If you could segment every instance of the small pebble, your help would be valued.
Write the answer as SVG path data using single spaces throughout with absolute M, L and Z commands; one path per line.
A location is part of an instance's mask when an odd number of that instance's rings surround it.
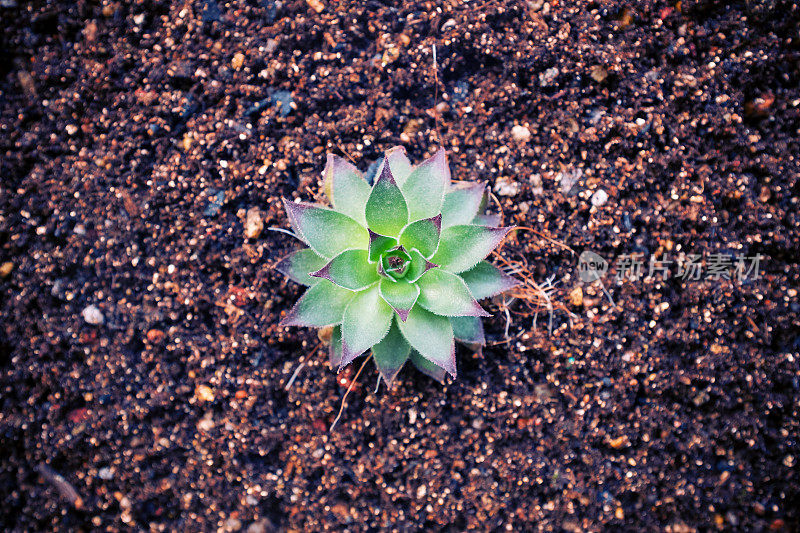
M 5 262 L 0 265 L 0 277 L 5 278 L 9 276 L 13 270 L 14 266 L 13 262 L 8 261 L 10 262 Z
M 552 85 L 556 78 L 560 72 L 558 68 L 552 67 L 539 74 L 539 82 L 541 87 L 546 87 Z
M 231 65 L 234 70 L 240 70 L 244 64 L 245 57 L 243 53 L 239 52 L 233 56 L 231 61 Z
M 198 431 L 205 432 L 209 432 L 214 429 L 215 424 L 209 413 L 198 421 L 197 426 Z
M 519 125 L 515 125 L 511 131 L 512 138 L 516 141 L 521 143 L 525 143 L 529 141 L 531 137 L 530 131 L 527 127 Z
M 268 520 L 264 519 L 250 524 L 247 529 L 247 533 L 269 533 L 276 530 L 275 526 Z
M 147 340 L 152 343 L 160 343 L 165 338 L 165 334 L 162 330 L 156 329 L 151 329 L 147 331 L 146 336 Z
M 597 83 L 601 83 L 608 77 L 608 73 L 606 69 L 602 66 L 596 65 L 591 68 L 590 72 L 592 77 Z
M 583 292 L 581 287 L 577 285 L 569 294 L 571 304 L 575 306 L 581 306 L 583 303 Z
M 215 397 L 214 394 L 213 389 L 206 385 L 198 385 L 195 391 L 195 397 L 199 400 L 203 402 L 213 402 Z
M 512 179 L 504 177 L 500 177 L 497 181 L 494 188 L 498 195 L 508 197 L 517 195 L 520 190 L 520 184 Z
M 333 326 L 325 326 L 317 329 L 317 335 L 320 341 L 326 346 L 330 344 L 332 336 L 333 330 Z
M 541 176 L 539 173 L 530 175 L 530 182 L 532 189 L 532 193 L 537 196 L 543 195 L 543 186 Z
M 88 305 L 82 312 L 82 316 L 86 323 L 93 325 L 99 325 L 104 323 L 104 317 L 102 313 L 98 307 L 94 305 Z
M 95 41 L 97 34 L 98 29 L 97 24 L 93 22 L 89 22 L 85 27 L 83 33 L 85 38 L 87 42 L 91 42 Z
M 98 476 L 99 478 L 107 481 L 113 479 L 113 471 L 111 468 L 107 467 L 103 467 L 98 470 Z
M 325 10 L 325 4 L 319 0 L 306 0 L 308 6 L 312 8 L 316 13 L 320 13 Z
M 239 531 L 242 526 L 241 522 L 238 518 L 230 517 L 225 521 L 224 528 L 225 531 L 232 532 Z
M 591 198 L 592 205 L 596 207 L 600 207 L 606 203 L 608 199 L 608 195 L 603 189 L 599 189 L 595 191 Z
M 609 446 L 615 449 L 619 449 L 630 446 L 630 441 L 627 435 L 622 435 L 615 438 L 608 438 L 607 442 Z
M 562 172 L 559 172 L 557 176 L 557 180 L 560 181 L 560 189 L 563 194 L 568 194 L 583 175 L 582 169 L 578 168 L 569 168 Z
M 259 237 L 264 227 L 262 216 L 260 209 L 256 207 L 251 207 L 247 212 L 245 226 L 245 237 L 249 239 L 254 239 Z

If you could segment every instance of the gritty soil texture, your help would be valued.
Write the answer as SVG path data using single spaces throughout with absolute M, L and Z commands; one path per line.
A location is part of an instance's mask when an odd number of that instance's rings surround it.
M 3 530 L 308 531 L 514 530 L 583 531 L 797 530 L 800 526 L 798 391 L 800 387 L 799 248 L 800 41 L 797 4 L 771 1 L 570 2 L 557 0 L 421 3 L 245 0 L 180 2 L 3 0 L 0 68 L 0 526 Z M 302 290 L 270 268 L 298 243 L 269 227 L 288 227 L 279 198 L 317 198 L 326 151 L 345 154 L 365 169 L 392 145 L 403 144 L 414 162 L 435 152 L 437 103 L 440 133 L 456 180 L 487 180 L 501 199 L 505 223 L 534 228 L 513 233 L 500 252 L 507 261 L 528 266 L 533 280 L 557 282 L 551 334 L 544 309 L 535 319 L 526 300 L 486 302 L 489 345 L 481 355 L 459 348 L 459 379 L 442 385 L 407 367 L 393 390 L 373 391 L 377 373 L 370 361 L 354 387 L 335 432 L 328 432 L 355 372 L 352 366 L 337 376 L 314 329 L 276 327 Z M 612 260 L 624 254 L 764 254 L 758 280 L 605 279 L 614 307 L 597 284 L 578 280 L 576 255 L 585 249 Z M 437 49 L 438 91 L 433 70 L 433 44 Z

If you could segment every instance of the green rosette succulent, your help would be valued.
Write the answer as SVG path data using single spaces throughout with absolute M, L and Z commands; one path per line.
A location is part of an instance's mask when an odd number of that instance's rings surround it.
M 485 183 L 452 183 L 445 150 L 441 150 L 417 166 L 412 166 L 401 146 L 387 151 L 371 187 L 358 169 L 340 157 L 329 153 L 324 173 L 324 191 L 332 207 L 283 200 L 294 234 L 309 247 L 290 253 L 275 266 L 278 271 L 309 288 L 281 322 L 280 326 L 334 327 L 330 347 L 330 364 L 340 370 L 370 349 L 381 376 L 389 386 L 409 359 L 419 370 L 441 382 L 447 373 L 456 378 L 455 339 L 477 350 L 485 344 L 481 317 L 489 316 L 477 301 L 513 288 L 518 282 L 485 260 L 512 228 L 496 227 L 499 218 L 484 214 L 486 200 Z

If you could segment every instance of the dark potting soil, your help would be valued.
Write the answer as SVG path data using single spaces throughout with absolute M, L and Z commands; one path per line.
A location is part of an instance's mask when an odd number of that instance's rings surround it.
M 0 0 L 0 406 L 0 527 L 5 530 L 302 531 L 525 530 L 588 531 L 798 530 L 800 346 L 798 243 L 800 64 L 797 3 L 776 1 L 472 2 L 195 1 L 188 2 Z M 490 182 L 507 223 L 527 227 L 508 239 L 499 257 L 540 285 L 551 279 L 554 313 L 534 309 L 531 291 L 486 303 L 488 345 L 482 355 L 459 349 L 459 379 L 443 386 L 407 367 L 393 390 L 373 390 L 377 372 L 369 362 L 351 392 L 335 431 L 328 432 L 356 369 L 337 375 L 326 364 L 325 348 L 314 330 L 276 327 L 301 290 L 270 268 L 296 245 L 290 237 L 267 228 L 288 226 L 278 199 L 318 197 L 326 150 L 350 156 L 365 170 L 393 145 L 403 144 L 415 162 L 431 154 L 442 139 L 456 179 Z M 649 259 L 676 260 L 683 254 L 698 254 L 703 275 L 648 276 Z M 583 283 L 578 274 L 578 254 L 590 249 L 613 265 L 600 282 Z M 644 259 L 643 278 L 635 279 L 622 265 L 632 257 Z M 760 254 L 764 260 L 745 277 L 735 266 Z M 725 275 L 707 275 L 722 260 Z

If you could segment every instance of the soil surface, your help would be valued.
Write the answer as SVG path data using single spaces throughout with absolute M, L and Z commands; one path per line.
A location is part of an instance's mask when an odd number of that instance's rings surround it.
M 796 3 L 763 0 L 654 2 L 517 1 L 433 2 L 214 0 L 189 2 L 1 0 L 0 50 L 0 529 L 12 531 L 58 530 L 247 531 L 481 530 L 786 531 L 800 529 L 799 360 L 800 38 Z M 351 391 L 336 429 L 328 432 L 360 361 L 337 377 L 315 330 L 276 326 L 302 291 L 270 268 L 297 243 L 271 227 L 287 227 L 279 197 L 310 199 L 318 195 L 326 150 L 348 155 L 366 170 L 387 148 L 402 143 L 414 162 L 432 154 L 442 139 L 456 179 L 491 183 L 508 224 L 523 226 L 502 248 L 501 257 L 540 285 L 552 279 L 553 322 L 523 294 L 487 302 L 489 346 L 480 355 L 459 349 L 459 379 L 441 385 L 408 367 L 393 390 L 373 391 L 377 373 L 369 362 Z M 763 255 L 759 278 L 647 277 L 647 258 L 678 258 L 681 253 L 728 258 Z M 578 279 L 578 253 L 592 250 L 613 264 L 630 253 L 645 257 L 645 279 L 617 278 L 614 265 L 599 284 Z

